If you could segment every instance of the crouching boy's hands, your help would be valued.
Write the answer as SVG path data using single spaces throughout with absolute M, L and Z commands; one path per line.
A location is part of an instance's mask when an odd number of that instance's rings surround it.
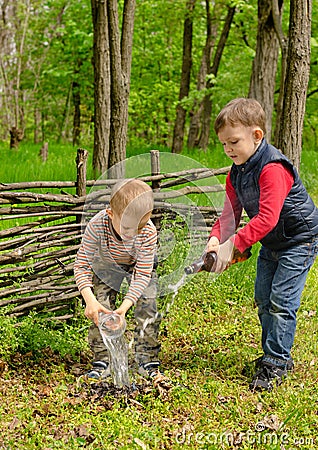
M 85 312 L 85 316 L 90 319 L 94 321 L 97 327 L 98 325 L 98 316 L 99 312 L 102 312 L 108 314 L 108 313 L 112 313 L 112 311 L 107 309 L 97 300 L 92 291 L 91 288 L 84 288 L 81 292 L 86 304 Z
M 117 308 L 114 312 L 118 314 L 123 316 L 124 317 L 126 313 L 130 308 L 133 304 L 134 303 L 130 300 L 126 299 L 125 298 L 119 308 Z

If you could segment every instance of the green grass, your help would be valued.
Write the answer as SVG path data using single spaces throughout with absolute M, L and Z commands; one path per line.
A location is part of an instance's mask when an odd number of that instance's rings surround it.
M 9 366 L 1 378 L 2 401 L 0 407 L 0 430 L 3 442 L 8 448 L 31 449 L 41 448 L 94 449 L 162 449 L 214 449 L 231 448 L 231 440 L 242 440 L 238 449 L 314 449 L 317 445 L 318 407 L 317 368 L 317 286 L 318 264 L 312 270 L 304 293 L 302 306 L 299 312 L 298 328 L 293 356 L 296 362 L 296 370 L 283 385 L 271 393 L 252 394 L 248 389 L 249 376 L 241 373 L 251 368 L 250 361 L 259 355 L 260 330 L 253 303 L 253 280 L 255 272 L 255 254 L 252 260 L 233 267 L 216 279 L 204 273 L 196 275 L 181 290 L 163 323 L 162 344 L 162 364 L 174 384 L 168 395 L 159 395 L 155 389 L 132 398 L 124 396 L 116 399 L 110 396 L 95 400 L 77 386 L 77 377 L 73 373 L 77 363 L 72 357 L 63 361 L 49 353 L 46 361 L 32 355 L 17 358 L 13 355 Z M 260 432 L 266 423 L 273 427 L 281 424 L 278 430 L 267 428 Z M 81 333 L 83 342 L 86 334 L 85 328 Z
M 64 144 L 49 144 L 48 160 L 44 162 L 40 159 L 39 154 L 40 145 L 36 145 L 31 143 L 21 143 L 18 150 L 9 149 L 7 144 L 0 143 L 1 159 L 0 176 L 1 182 L 10 183 L 22 181 L 33 181 L 37 180 L 44 181 L 69 181 L 76 180 L 76 162 L 77 148 Z M 162 170 L 169 172 L 197 166 L 200 167 L 220 167 L 229 165 L 229 162 L 223 154 L 221 149 L 206 152 L 202 151 L 186 151 L 181 155 L 172 155 L 167 148 L 158 148 L 159 151 L 164 154 L 162 158 Z M 148 146 L 133 148 L 127 148 L 127 158 L 137 157 L 141 154 L 148 154 L 152 148 Z M 89 155 L 87 166 L 87 179 L 93 179 L 92 162 L 93 149 L 87 148 Z M 149 172 L 150 166 L 147 160 L 145 169 Z M 174 166 L 171 166 L 171 156 L 174 160 Z M 165 166 L 165 156 L 168 158 Z M 139 166 L 136 170 L 140 170 Z
M 270 450 L 314 450 L 318 445 L 318 387 L 317 380 L 318 350 L 318 261 L 309 274 L 298 316 L 298 325 L 293 354 L 297 368 L 280 387 L 271 393 L 252 394 L 248 389 L 252 367 L 250 362 L 260 354 L 260 329 L 253 299 L 253 287 L 257 249 L 255 245 L 252 258 L 246 262 L 233 266 L 221 275 L 214 277 L 205 273 L 196 274 L 180 290 L 163 321 L 161 329 L 162 365 L 172 382 L 169 389 L 162 391 L 152 388 L 133 397 L 128 395 L 97 397 L 79 386 L 78 377 L 90 361 L 86 341 L 88 322 L 82 315 L 70 324 L 57 325 L 31 314 L 18 327 L 13 319 L 0 315 L 0 449 L 68 449 L 110 450 L 115 449 L 197 449 L 218 450 L 227 448 Z M 23 181 L 37 173 L 38 179 L 69 179 L 75 156 L 74 149 L 51 146 L 51 157 L 57 162 L 48 169 L 50 161 L 43 168 L 38 160 L 30 176 L 29 170 L 34 162 L 35 147 L 30 146 L 29 160 L 25 151 L 23 162 L 14 152 L 11 161 L 7 161 L 9 153 L 5 153 L 4 165 L 1 169 L 5 181 Z M 303 155 L 301 173 L 307 187 L 317 202 L 317 153 L 311 152 Z M 208 154 L 196 152 L 190 157 L 201 159 L 203 165 L 217 167 L 229 164 L 220 156 L 212 160 Z M 171 296 L 160 299 L 161 310 L 171 301 Z M 57 161 L 64 161 L 61 169 Z
M 0 167 L 1 182 L 10 183 L 24 181 L 76 181 L 76 164 L 75 162 L 77 154 L 76 148 L 74 148 L 70 145 L 65 145 L 49 144 L 48 160 L 44 163 L 39 156 L 39 152 L 41 145 L 37 145 L 28 143 L 22 143 L 18 150 L 9 149 L 7 145 L 1 144 L 0 148 L 1 154 L 1 169 Z M 89 155 L 88 169 L 91 166 L 91 161 L 92 153 L 90 150 Z M 88 175 L 91 175 L 90 171 L 88 170 Z

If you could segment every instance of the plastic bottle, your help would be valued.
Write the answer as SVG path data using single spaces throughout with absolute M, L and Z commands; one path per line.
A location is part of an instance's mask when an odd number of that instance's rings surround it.
M 126 328 L 126 321 L 124 317 L 118 314 L 114 313 L 99 313 L 99 321 L 98 325 L 100 332 L 104 336 L 109 339 L 113 338 L 117 338 L 125 332 Z

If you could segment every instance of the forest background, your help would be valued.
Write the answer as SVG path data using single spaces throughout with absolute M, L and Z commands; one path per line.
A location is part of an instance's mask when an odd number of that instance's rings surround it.
M 277 130 L 276 115 L 280 115 L 284 56 L 287 50 L 290 17 L 289 2 L 261 0 L 257 2 L 236 1 L 198 2 L 194 0 L 162 1 L 143 0 L 135 1 L 109 1 L 108 16 L 115 15 L 113 27 L 110 34 L 119 41 L 121 23 L 131 14 L 130 29 L 125 33 L 134 40 L 128 42 L 122 29 L 120 67 L 117 60 L 111 62 L 120 78 L 111 80 L 121 98 L 129 96 L 128 111 L 129 123 L 123 146 L 113 163 L 126 157 L 126 141 L 129 147 L 167 147 L 178 153 L 184 148 L 215 149 L 217 140 L 212 128 L 213 120 L 221 108 L 232 98 L 251 95 L 259 99 L 269 114 L 267 138 L 277 143 Z M 94 124 L 98 119 L 94 110 L 94 96 L 100 87 L 96 78 L 96 61 L 110 51 L 98 45 L 101 23 L 104 19 L 98 2 L 67 0 L 41 1 L 21 0 L 14 2 L 3 0 L 0 33 L 1 43 L 0 56 L 2 83 L 0 94 L 0 141 L 8 141 L 11 133 L 11 145 L 17 147 L 20 140 L 42 144 L 46 142 L 70 143 L 90 149 L 94 148 Z M 310 4 L 309 17 L 304 14 L 305 3 L 292 1 L 291 4 L 300 17 L 305 17 L 308 22 L 298 20 L 302 40 L 305 44 L 311 31 L 310 79 L 307 92 L 306 67 L 309 51 L 306 47 L 296 49 L 305 80 L 298 97 L 305 95 L 306 113 L 304 118 L 303 143 L 305 149 L 317 148 L 317 80 L 318 36 L 317 0 Z M 105 162 L 94 161 L 95 169 L 102 171 L 109 167 L 112 159 L 108 149 L 102 148 L 102 152 L 107 153 Z M 303 117 L 300 112 L 300 129 L 296 129 L 293 138 L 297 148 L 297 134 L 301 139 Z M 119 113 L 115 111 L 116 116 L 109 127 L 118 128 Z M 294 107 L 301 110 L 305 105 L 292 99 Z M 95 146 L 103 147 L 102 139 L 95 136 Z M 111 91 L 113 110 L 117 100 Z M 97 101 L 106 103 L 104 94 Z M 100 128 L 108 127 L 106 118 Z M 124 54 L 123 45 L 131 47 Z M 291 114 L 290 104 L 286 116 Z M 131 75 L 129 60 L 131 50 Z M 95 98 L 95 110 L 99 109 Z
M 280 388 L 271 393 L 257 394 L 249 392 L 248 383 L 253 370 L 252 360 L 260 355 L 260 331 L 256 312 L 253 306 L 253 284 L 257 252 L 255 247 L 252 259 L 243 264 L 234 266 L 216 279 L 209 278 L 208 274 L 198 274 L 180 290 L 163 321 L 160 337 L 162 344 L 162 365 L 171 382 L 161 386 L 146 384 L 132 395 L 118 393 L 81 385 L 79 381 L 90 360 L 85 337 L 89 325 L 81 310 L 73 321 L 57 322 L 33 313 L 22 320 L 10 317 L 10 309 L 1 308 L 0 315 L 0 449 L 115 449 L 225 449 L 230 448 L 270 450 L 316 449 L 318 440 L 317 340 L 318 328 L 317 301 L 317 262 L 309 275 L 298 317 L 298 328 L 293 355 L 296 362 L 296 370 Z M 258 8 L 268 19 L 269 30 L 273 31 L 272 5 L 277 5 L 281 12 L 281 30 L 286 38 L 289 31 L 289 5 L 297 3 L 301 11 L 304 2 L 278 2 L 265 1 L 201 2 L 177 0 L 141 0 L 136 3 L 132 51 L 126 157 L 154 149 L 180 152 L 208 167 L 220 167 L 228 164 L 212 128 L 213 118 L 231 98 L 249 95 L 253 77 L 260 22 Z M 74 171 L 75 148 L 80 146 L 88 149 L 92 165 L 96 139 L 94 135 L 94 35 L 91 2 L 81 0 L 18 0 L 14 2 L 1 0 L 0 57 L 2 81 L 0 91 L 1 180 L 6 182 L 42 179 L 69 179 Z M 308 89 L 304 89 L 306 113 L 301 124 L 302 150 L 301 176 L 316 202 L 318 198 L 317 182 L 318 2 L 314 0 L 312 6 L 310 75 Z M 192 7 L 192 57 L 188 92 L 183 91 L 179 102 L 184 58 L 184 30 L 189 26 L 188 13 Z M 274 140 L 281 89 L 282 58 L 280 54 L 273 87 L 272 136 Z M 207 99 L 211 100 L 210 123 L 205 125 L 201 114 L 196 134 L 190 134 L 196 113 L 202 112 Z M 211 37 L 210 73 L 204 72 L 202 62 L 208 29 Z M 175 142 L 176 126 L 180 121 L 180 105 L 184 111 L 185 124 L 181 149 Z M 50 150 L 45 163 L 38 158 L 39 149 L 47 142 Z M 221 40 L 224 44 L 216 74 L 214 63 Z M 181 241 L 185 238 L 183 228 L 176 223 L 175 232 Z M 124 1 L 108 3 L 119 7 L 119 18 L 123 13 Z M 172 299 L 168 296 L 160 306 L 163 311 Z M 92 1 L 93 5 L 104 3 Z

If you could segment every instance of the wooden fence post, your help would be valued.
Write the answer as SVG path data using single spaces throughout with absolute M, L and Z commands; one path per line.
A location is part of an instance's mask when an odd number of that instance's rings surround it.
M 77 151 L 76 163 L 77 169 L 76 191 L 76 195 L 79 197 L 85 196 L 86 194 L 86 171 L 87 165 L 88 151 L 84 149 L 80 148 Z M 76 216 L 76 221 L 77 223 L 81 223 L 82 218 L 80 217 L 82 216 Z
M 160 152 L 157 150 L 151 150 L 150 155 L 151 153 L 151 174 L 152 176 L 160 174 Z M 153 180 L 152 183 L 152 189 L 156 192 L 160 190 L 160 180 Z
M 76 163 L 77 169 L 76 193 L 77 196 L 81 197 L 86 195 L 86 171 L 87 165 L 88 151 L 84 149 L 80 148 L 77 151 Z
M 43 162 L 46 162 L 48 158 L 48 142 L 45 142 L 41 148 L 39 152 L 39 156 L 40 156 Z
M 160 152 L 157 150 L 152 150 L 150 151 L 151 159 L 151 174 L 152 176 L 161 174 L 160 173 Z M 153 180 L 151 186 L 153 190 L 153 192 L 159 192 L 160 190 L 160 180 Z M 160 219 L 158 218 L 152 218 L 153 222 L 157 229 L 158 231 L 160 228 Z

